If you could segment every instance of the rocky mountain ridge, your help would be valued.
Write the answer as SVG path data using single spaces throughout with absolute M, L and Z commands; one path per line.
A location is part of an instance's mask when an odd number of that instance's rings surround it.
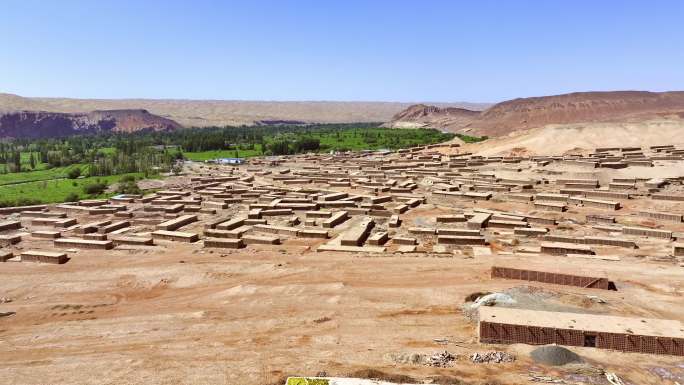
M 133 132 L 143 130 L 152 130 L 156 131 L 180 128 L 179 124 L 172 120 L 152 114 L 143 109 L 127 109 L 125 110 L 110 110 L 94 111 L 86 113 L 67 113 L 40 111 L 12 111 L 0 112 L 0 138 L 30 138 L 61 137 L 79 134 L 85 134 L 103 132 Z
M 639 121 L 670 116 L 674 118 L 684 118 L 684 92 L 612 91 L 614 92 L 582 92 L 559 95 L 515 99 L 498 103 L 482 111 L 471 111 L 459 109 L 447 109 L 423 105 L 415 105 L 397 114 L 386 125 L 392 127 L 400 127 L 412 125 L 438 128 L 454 132 L 472 133 L 477 135 L 502 136 L 516 131 L 556 124 L 570 124 L 596 122 L 616 122 Z

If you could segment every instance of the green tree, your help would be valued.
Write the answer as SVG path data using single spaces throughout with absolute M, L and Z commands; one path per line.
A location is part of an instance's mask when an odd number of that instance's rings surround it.
M 18 151 L 17 150 L 14 154 L 13 158 L 14 160 L 14 164 L 15 172 L 21 172 L 21 153 Z
M 318 151 L 320 147 L 320 139 L 316 138 L 308 137 L 304 137 L 297 140 L 294 144 L 294 148 L 296 153 L 303 152 Z
M 286 155 L 290 153 L 289 149 L 289 145 L 288 141 L 284 140 L 279 140 L 273 142 L 269 144 L 269 151 L 274 155 Z

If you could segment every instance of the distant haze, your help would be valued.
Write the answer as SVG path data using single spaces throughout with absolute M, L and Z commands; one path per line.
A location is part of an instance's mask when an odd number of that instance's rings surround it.
M 335 123 L 364 122 L 384 122 L 390 120 L 392 116 L 409 107 L 412 103 L 386 102 L 345 102 L 311 101 L 287 102 L 259 101 L 186 100 L 124 99 L 109 99 L 29 98 L 7 94 L 0 94 L 0 111 L 16 111 L 21 110 L 78 113 L 100 110 L 145 109 L 154 114 L 173 120 L 186 127 L 222 126 L 227 125 L 248 125 L 264 120 L 294 120 L 308 122 Z M 460 107 L 478 110 L 488 108 L 489 104 L 464 102 L 462 103 L 436 103 L 442 107 Z

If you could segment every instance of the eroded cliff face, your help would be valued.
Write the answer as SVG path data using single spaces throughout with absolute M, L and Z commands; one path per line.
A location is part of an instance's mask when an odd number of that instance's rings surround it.
M 569 124 L 610 121 L 615 122 L 642 121 L 669 115 L 681 117 L 684 110 L 684 92 L 671 92 L 618 91 L 614 92 L 584 92 L 550 96 L 514 99 L 496 104 L 482 112 L 422 105 L 412 106 L 396 115 L 387 125 L 397 127 L 411 123 L 416 123 L 426 127 L 440 128 L 456 132 L 465 131 L 491 136 L 503 136 L 515 131 L 555 124 Z
M 481 111 L 475 111 L 462 108 L 452 107 L 448 107 L 440 108 L 440 107 L 422 104 L 416 104 L 397 114 L 393 118 L 393 120 L 415 119 L 419 119 L 431 117 L 473 117 L 479 115 Z
M 684 92 L 664 92 L 660 93 L 639 91 L 618 91 L 614 92 L 583 92 L 552 96 L 516 99 L 499 103 L 484 111 L 471 125 L 481 132 L 494 136 L 500 136 L 510 133 L 512 128 L 516 130 L 534 128 L 552 124 L 568 124 L 612 121 L 616 122 L 639 121 L 684 111 Z
M 116 132 L 134 132 L 144 130 L 150 130 L 159 131 L 180 128 L 179 124 L 172 120 L 152 114 L 145 110 L 108 110 L 106 111 L 95 111 L 87 113 L 64 113 L 37 111 L 18 111 L 0 112 L 0 138 L 36 138 L 55 137 L 111 131 Z
M 384 124 L 387 127 L 399 128 L 420 127 L 426 127 L 447 129 L 451 126 L 465 127 L 477 117 L 482 112 L 455 107 L 440 107 L 422 104 L 416 104 L 394 115 L 391 121 Z

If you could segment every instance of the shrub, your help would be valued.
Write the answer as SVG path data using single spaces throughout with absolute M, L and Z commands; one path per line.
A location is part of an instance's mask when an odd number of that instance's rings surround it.
M 120 183 L 128 183 L 135 182 L 135 177 L 131 175 L 126 175 L 122 177 L 121 176 Z
M 44 203 L 41 200 L 29 198 L 19 198 L 15 200 L 1 200 L 0 203 L 0 207 L 26 206 L 36 205 Z
M 80 199 L 78 194 L 73 192 L 72 192 L 68 194 L 64 200 L 64 202 L 75 202 L 79 200 Z
M 118 183 L 117 189 L 117 193 L 122 194 L 140 194 L 141 190 L 138 185 L 134 181 L 130 181 L 124 182 L 122 177 L 122 181 Z
M 18 206 L 29 206 L 38 205 L 44 202 L 39 199 L 27 198 L 20 198 L 15 202 L 17 207 Z
M 84 186 L 83 190 L 86 194 L 93 195 L 97 195 L 101 194 L 106 190 L 107 186 L 106 184 L 100 182 L 96 182 L 96 183 L 89 184 Z
M 81 169 L 80 167 L 76 167 L 69 170 L 67 176 L 70 179 L 76 179 L 81 176 Z

